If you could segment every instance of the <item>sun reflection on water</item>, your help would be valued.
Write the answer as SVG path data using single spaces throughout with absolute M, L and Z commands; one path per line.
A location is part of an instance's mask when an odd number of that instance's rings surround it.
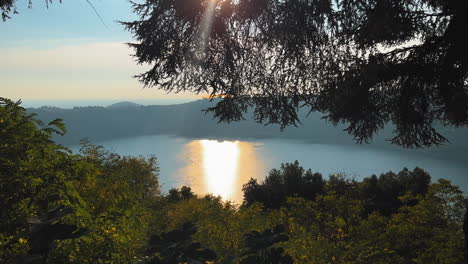
M 181 158 L 186 165 L 179 175 L 181 184 L 188 184 L 194 192 L 200 195 L 209 194 L 220 196 L 225 200 L 229 200 L 241 204 L 243 195 L 242 191 L 242 187 L 251 178 L 262 177 L 261 173 L 263 164 L 259 159 L 255 149 L 255 144 L 250 142 L 234 141 L 221 141 L 204 139 L 191 141 L 184 149 Z
M 231 142 L 227 141 L 201 140 L 200 143 L 202 147 L 203 155 L 203 165 L 205 182 L 208 192 L 217 195 L 224 197 L 231 197 L 233 191 L 232 187 L 236 179 L 239 165 L 239 146 L 238 141 Z

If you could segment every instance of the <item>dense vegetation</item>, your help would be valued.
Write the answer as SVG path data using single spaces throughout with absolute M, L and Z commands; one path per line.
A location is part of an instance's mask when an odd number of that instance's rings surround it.
M 47 258 L 49 263 L 66 263 L 72 261 L 79 263 L 122 262 L 132 262 L 141 250 L 147 239 L 148 226 L 154 217 L 150 208 L 159 194 L 157 179 L 158 168 L 154 157 L 147 158 L 137 157 L 121 157 L 116 154 L 106 152 L 100 148 L 84 142 L 80 155 L 73 155 L 65 148 L 54 143 L 51 139 L 53 133 L 65 133 L 61 120 L 55 120 L 42 128 L 38 128 L 41 124 L 16 103 L 2 99 L 0 110 L 0 263 L 10 263 L 19 256 L 27 263 L 35 259 Z M 51 232 L 57 234 L 58 241 L 46 241 Z M 78 239 L 64 240 L 69 237 L 76 237 L 78 233 L 84 233 Z M 44 241 L 51 242 L 45 246 Z
M 1 98 L 0 110 L 0 263 L 253 263 L 389 263 L 396 264 L 437 263 L 457 264 L 463 262 L 463 215 L 465 211 L 463 192 L 446 180 L 431 181 L 429 176 L 423 169 L 407 170 L 370 177 L 359 181 L 336 175 L 325 178 L 319 174 L 304 170 L 298 163 L 284 164 L 277 170 L 272 170 L 263 182 L 251 181 L 244 186 L 244 204 L 238 206 L 209 195 L 199 198 L 187 187 L 161 194 L 158 184 L 158 169 L 156 157 L 121 157 L 83 140 L 80 154 L 74 154 L 51 140 L 53 133 L 63 134 L 65 130 L 61 120 L 55 120 L 46 125 L 42 124 L 17 103 Z

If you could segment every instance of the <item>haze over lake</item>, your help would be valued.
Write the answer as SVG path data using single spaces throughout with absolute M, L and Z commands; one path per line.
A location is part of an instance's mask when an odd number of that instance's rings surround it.
M 360 179 L 374 174 L 378 175 L 391 170 L 397 173 L 405 167 L 411 170 L 417 167 L 423 168 L 431 174 L 433 181 L 439 178 L 445 178 L 460 186 L 465 193 L 468 189 L 468 164 L 464 158 L 456 159 L 449 158 L 445 159 L 439 155 L 417 151 L 382 148 L 366 145 L 338 144 L 320 144 L 306 141 L 275 138 L 265 139 L 223 140 L 207 138 L 201 138 L 197 139 L 164 135 L 150 135 L 117 139 L 95 142 L 109 150 L 124 155 L 156 155 L 158 159 L 160 168 L 160 183 L 164 192 L 172 188 L 186 185 L 191 187 L 195 193 L 200 194 L 210 193 L 240 203 L 242 199 L 242 186 L 251 178 L 263 179 L 271 169 L 279 167 L 281 163 L 299 161 L 300 165 L 315 172 L 321 172 L 325 177 L 333 173 L 343 173 L 350 177 Z M 71 147 L 75 153 L 80 147 L 76 145 Z

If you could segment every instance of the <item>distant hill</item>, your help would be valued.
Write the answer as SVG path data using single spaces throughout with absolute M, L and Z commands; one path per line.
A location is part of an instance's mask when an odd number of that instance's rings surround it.
M 323 141 L 327 138 L 340 142 L 353 143 L 352 139 L 344 132 L 323 121 L 319 113 L 314 113 L 306 119 L 301 127 L 289 127 L 282 131 L 277 125 L 264 126 L 251 120 L 245 120 L 228 124 L 224 123 L 219 123 L 209 114 L 205 114 L 203 110 L 215 104 L 207 99 L 175 105 L 158 105 L 144 106 L 130 102 L 120 102 L 107 107 L 92 106 L 88 107 L 76 107 L 72 109 L 64 109 L 52 107 L 32 108 L 28 110 L 37 114 L 39 118 L 45 122 L 58 118 L 64 119 L 68 129 L 66 137 L 57 137 L 58 141 L 65 144 L 77 144 L 81 138 L 87 137 L 94 141 L 116 138 L 158 134 L 167 134 L 190 137 L 239 138 L 264 138 L 275 137 L 301 139 L 317 141 Z
M 142 105 L 131 102 L 125 101 L 123 102 L 119 102 L 111 105 L 106 108 L 112 109 L 125 108 L 131 108 L 142 107 Z
M 174 105 L 158 105 L 144 106 L 130 102 L 120 102 L 107 107 L 76 107 L 72 109 L 64 109 L 52 107 L 30 108 L 29 111 L 38 114 L 38 118 L 45 123 L 56 118 L 63 118 L 68 128 L 67 136 L 55 138 L 58 142 L 67 145 L 78 144 L 80 139 L 87 138 L 94 142 L 116 138 L 140 136 L 144 135 L 167 134 L 186 137 L 203 138 L 237 139 L 254 138 L 271 138 L 292 139 L 318 143 L 355 144 L 353 138 L 343 131 L 344 125 L 335 127 L 322 119 L 323 113 L 313 112 L 307 117 L 308 110 L 300 111 L 302 124 L 297 127 L 288 127 L 282 131 L 277 125 L 266 125 L 259 124 L 252 120 L 245 120 L 228 124 L 224 123 L 219 123 L 209 114 L 205 114 L 203 110 L 215 104 L 207 99 L 197 101 Z M 454 156 L 465 156 L 468 151 L 468 129 L 442 128 L 442 132 L 450 139 L 452 143 L 441 148 L 432 148 L 426 151 L 437 153 L 445 153 L 448 148 Z M 391 137 L 392 128 L 387 128 L 378 135 L 372 142 L 372 146 L 396 148 L 384 140 Z

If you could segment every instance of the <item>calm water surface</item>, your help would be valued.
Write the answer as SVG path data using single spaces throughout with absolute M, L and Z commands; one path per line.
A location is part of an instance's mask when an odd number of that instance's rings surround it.
M 460 186 L 466 192 L 468 188 L 468 163 L 461 160 L 456 161 L 438 158 L 421 152 L 404 150 L 385 149 L 360 145 L 341 145 L 306 143 L 302 142 L 277 139 L 234 141 L 223 141 L 211 139 L 191 139 L 161 135 L 139 137 L 113 140 L 95 143 L 111 151 L 124 155 L 156 155 L 158 159 L 160 168 L 160 183 L 164 191 L 185 185 L 190 186 L 195 193 L 200 194 L 210 193 L 238 203 L 242 201 L 242 187 L 250 178 L 263 179 L 272 168 L 279 168 L 280 164 L 297 160 L 303 167 L 327 176 L 332 173 L 344 173 L 349 176 L 359 179 L 372 175 L 390 171 L 399 171 L 405 167 L 412 169 L 418 166 L 429 172 L 434 179 L 445 178 Z M 71 149 L 75 151 L 80 148 L 75 146 Z

